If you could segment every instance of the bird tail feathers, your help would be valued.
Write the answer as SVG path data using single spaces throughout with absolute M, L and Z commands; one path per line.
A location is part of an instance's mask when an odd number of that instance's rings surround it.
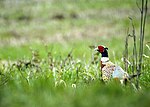
M 141 75 L 141 73 L 137 73 L 137 74 L 130 75 L 129 78 L 130 80 L 136 77 Z

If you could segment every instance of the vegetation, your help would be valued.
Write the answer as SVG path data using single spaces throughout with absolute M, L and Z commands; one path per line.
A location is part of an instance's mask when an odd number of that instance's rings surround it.
M 127 29 L 130 25 L 128 18 L 128 16 L 133 18 L 134 26 L 136 30 L 140 29 L 140 13 L 137 7 L 135 0 L 110 0 L 106 1 L 102 0 L 46 0 L 17 0 L 13 1 L 7 0 L 1 0 L 0 3 L 0 107 L 18 107 L 22 106 L 27 107 L 29 106 L 34 107 L 39 107 L 43 106 L 47 107 L 51 106 L 56 107 L 61 106 L 70 107 L 97 106 L 107 107 L 111 106 L 128 107 L 136 106 L 137 107 L 148 107 L 150 98 L 150 49 L 149 45 L 150 39 L 150 31 L 148 30 L 150 27 L 150 15 L 148 9 L 144 43 L 143 60 L 141 74 L 139 80 L 140 90 L 136 91 L 130 83 L 126 86 L 123 86 L 113 81 L 107 84 L 101 83 L 99 64 L 99 58 L 89 46 L 92 45 L 106 45 L 109 49 L 110 60 L 124 68 L 124 62 L 121 61 L 123 54 Z M 129 61 L 132 61 L 132 46 L 134 45 L 130 39 L 128 41 L 130 45 L 128 47 L 129 57 L 128 55 Z M 132 66 L 128 64 L 128 72 L 132 75 Z M 137 44 L 137 48 L 139 48 L 139 44 Z M 136 35 L 139 38 L 138 32 Z

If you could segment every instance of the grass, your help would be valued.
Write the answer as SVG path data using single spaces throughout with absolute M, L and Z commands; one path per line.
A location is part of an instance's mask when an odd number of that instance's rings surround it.
M 122 86 L 114 81 L 107 84 L 102 83 L 100 80 L 99 58 L 94 60 L 92 55 L 95 52 L 89 48 L 89 45 L 106 45 L 109 49 L 109 55 L 111 61 L 123 67 L 124 67 L 122 60 L 126 34 L 126 29 L 130 26 L 129 23 L 128 16 L 133 17 L 137 36 L 139 36 L 139 12 L 134 0 L 124 0 L 123 2 L 120 0 L 110 0 L 106 1 L 102 0 L 76 0 L 78 1 L 70 0 L 54 0 L 50 1 L 44 0 L 38 1 L 32 0 L 28 1 L 24 0 L 13 2 L 9 0 L 2 0 L 0 3 L 0 107 L 18 107 L 22 106 L 27 107 L 29 106 L 34 107 L 39 107 L 43 106 L 47 107 L 51 106 L 56 107 L 62 106 L 69 107 L 98 106 L 107 107 L 111 106 L 128 107 L 136 106 L 137 107 L 148 107 L 150 96 L 150 71 L 149 58 L 144 57 L 143 68 L 142 74 L 140 78 L 141 91 L 135 91 L 133 87 L 129 84 L 126 86 Z M 149 33 L 150 23 L 150 17 L 148 13 L 145 35 L 144 54 L 150 57 L 149 50 L 146 46 L 150 40 Z M 130 39 L 129 44 L 129 49 L 132 53 L 132 43 Z M 72 50 L 71 54 L 68 53 Z
M 89 64 L 82 61 L 76 60 L 71 57 L 68 57 L 64 65 L 63 62 L 65 60 L 56 59 L 49 55 L 46 59 L 41 59 L 38 55 L 34 54 L 30 60 L 25 59 L 13 64 L 13 66 L 8 64 L 7 66 L 1 66 L 1 87 L 0 91 L 1 95 L 1 106 L 12 106 L 16 107 L 21 105 L 24 106 L 63 106 L 87 106 L 93 106 L 91 105 L 100 106 L 109 106 L 113 103 L 116 106 L 122 106 L 126 107 L 135 105 L 140 107 L 142 105 L 146 107 L 148 106 L 149 98 L 149 70 L 149 65 L 146 65 L 144 69 L 144 73 L 141 77 L 141 84 L 142 88 L 141 92 L 135 92 L 131 86 L 122 86 L 118 83 L 113 82 L 113 81 L 106 85 L 99 81 L 100 77 L 98 76 L 100 75 L 98 69 L 99 68 L 97 64 Z M 118 101 L 123 103 L 118 103 Z

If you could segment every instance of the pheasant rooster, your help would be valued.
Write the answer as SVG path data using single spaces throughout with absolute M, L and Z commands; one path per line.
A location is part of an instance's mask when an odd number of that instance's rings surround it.
M 114 64 L 110 61 L 109 62 L 108 52 L 108 48 L 101 45 L 101 46 L 96 47 L 95 50 L 99 52 L 100 54 L 101 52 L 101 62 L 100 60 L 102 75 L 102 79 L 105 83 L 106 82 L 112 79 L 112 78 L 116 80 L 118 80 L 122 83 L 121 84 L 125 83 L 126 85 L 126 82 L 132 78 L 137 76 L 138 75 L 133 75 L 131 76 L 126 72 L 119 66 Z

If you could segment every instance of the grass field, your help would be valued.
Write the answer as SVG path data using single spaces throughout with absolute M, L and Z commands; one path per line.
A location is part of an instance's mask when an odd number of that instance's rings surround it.
M 94 61 L 94 51 L 88 47 L 91 45 L 106 45 L 109 49 L 110 60 L 124 68 L 124 62 L 120 61 L 123 56 L 128 26 L 130 28 L 130 32 L 132 33 L 130 20 L 127 17 L 132 17 L 136 29 L 137 41 L 139 44 L 140 17 L 140 13 L 137 7 L 135 0 L 1 0 L 0 3 L 0 107 L 56 107 L 62 106 L 69 107 L 81 107 L 85 106 L 92 107 L 107 107 L 111 106 L 126 107 L 148 107 L 150 99 L 150 47 L 150 9 L 149 11 L 150 3 L 148 5 L 148 10 L 145 34 L 142 74 L 140 77 L 140 83 L 141 89 L 136 92 L 132 85 L 122 86 L 120 84 L 113 81 L 107 84 L 101 83 L 100 71 L 98 62 L 100 57 Z M 132 59 L 132 48 L 133 44 L 131 38 L 129 41 L 130 59 Z M 131 75 L 131 67 L 129 67 L 129 72 Z

